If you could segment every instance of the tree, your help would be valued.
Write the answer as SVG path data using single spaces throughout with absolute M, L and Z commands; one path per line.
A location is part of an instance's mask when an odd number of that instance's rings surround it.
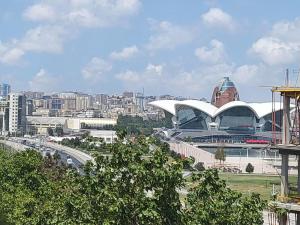
M 254 166 L 250 163 L 248 163 L 245 170 L 246 170 L 247 174 L 248 172 L 249 174 L 254 172 Z
M 52 128 L 50 127 L 47 128 L 47 133 L 49 136 L 53 136 L 54 134 L 54 132 Z
M 63 133 L 63 128 L 61 127 L 57 127 L 56 126 L 55 131 L 58 137 L 59 135 L 59 137 L 63 136 L 64 132 Z
M 221 161 L 225 162 L 226 158 L 226 154 L 224 150 L 224 146 L 219 146 L 221 147 L 218 147 L 216 152 L 215 155 L 215 159 L 220 161 L 221 164 Z
M 99 154 L 94 155 L 94 162 L 88 162 L 84 167 L 84 175 L 81 175 L 74 170 L 59 165 L 49 157 L 44 159 L 38 152 L 31 150 L 18 152 L 14 154 L 0 151 L 0 219 L 4 223 L 20 225 L 25 224 L 39 225 L 62 224 L 75 225 L 80 224 L 95 225 L 99 224 L 110 225 L 126 224 L 131 225 L 191 225 L 214 224 L 230 225 L 234 224 L 245 225 L 255 225 L 262 224 L 262 210 L 265 206 L 259 195 L 253 194 L 246 196 L 229 189 L 224 181 L 220 179 L 216 170 L 208 170 L 193 176 L 194 186 L 189 191 L 187 198 L 181 201 L 178 190 L 182 190 L 185 186 L 185 180 L 182 173 L 183 162 L 180 158 L 170 160 L 166 144 L 164 148 L 158 147 L 153 148 L 153 140 L 140 136 L 133 141 L 121 139 L 115 143 L 106 146 L 111 153 L 109 157 Z
M 198 171 L 204 171 L 205 170 L 204 163 L 202 162 L 197 162 L 199 163 L 195 164 L 194 168 Z
M 217 170 L 208 170 L 193 177 L 194 181 L 198 181 L 198 185 L 196 187 L 192 188 L 187 198 L 187 202 L 185 210 L 185 214 L 187 215 L 186 224 L 193 225 L 212 224 L 219 225 L 217 224 L 228 225 L 236 224 L 243 225 L 259 225 L 263 224 L 263 220 L 262 211 L 266 205 L 264 201 L 261 200 L 260 196 L 256 194 L 252 194 L 248 196 L 244 196 L 240 193 L 232 190 L 227 187 L 225 181 L 219 178 Z

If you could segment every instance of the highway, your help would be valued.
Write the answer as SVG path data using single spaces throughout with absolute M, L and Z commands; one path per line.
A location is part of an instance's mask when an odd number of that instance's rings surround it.
M 94 161 L 93 157 L 87 154 L 76 149 L 49 142 L 44 139 L 22 138 L 10 138 L 7 140 L 1 140 L 1 144 L 2 143 L 13 148 L 13 149 L 20 150 L 24 150 L 28 148 L 32 148 L 37 150 L 38 151 L 45 157 L 47 153 L 53 155 L 57 151 L 60 156 L 60 161 L 66 164 L 67 165 L 72 165 L 78 172 L 83 173 L 82 168 L 82 167 L 87 161 L 91 161 L 94 162 Z

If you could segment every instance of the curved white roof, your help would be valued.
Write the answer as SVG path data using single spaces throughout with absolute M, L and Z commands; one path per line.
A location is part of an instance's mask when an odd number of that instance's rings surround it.
M 159 101 L 150 102 L 149 104 L 160 108 L 169 112 L 174 115 L 176 114 L 176 106 L 184 105 L 187 106 L 191 107 L 204 112 L 210 116 L 212 117 L 216 117 L 217 116 L 221 113 L 231 108 L 236 107 L 248 107 L 255 114 L 257 118 L 261 118 L 271 113 L 272 113 L 272 102 L 258 103 L 248 103 L 241 101 L 233 101 L 226 104 L 219 108 L 218 108 L 211 104 L 203 101 L 195 100 L 186 100 L 182 101 L 170 100 L 157 100 Z M 275 111 L 280 111 L 278 110 L 282 109 L 282 104 L 278 102 L 275 102 L 274 107 L 275 107 Z M 291 108 L 294 108 L 294 105 L 291 105 Z
M 175 105 L 175 109 L 177 105 L 178 106 L 183 105 L 188 106 L 197 109 L 207 114 L 212 117 L 213 117 L 215 112 L 218 108 L 211 104 L 203 101 L 195 100 L 184 100 L 186 101 L 181 101 Z
M 159 101 L 155 101 L 148 103 L 148 104 L 162 109 L 174 115 L 176 114 L 175 108 L 175 104 L 179 103 L 181 101 L 173 100 L 157 100 Z
M 267 102 L 263 103 L 249 103 L 249 105 L 256 113 L 259 119 L 260 118 L 261 118 L 271 113 L 272 113 L 272 102 Z M 275 111 L 278 111 L 282 109 L 283 107 L 283 105 L 279 102 L 275 102 L 274 107 Z
M 248 103 L 241 101 L 234 101 L 230 102 L 222 106 L 215 111 L 214 117 L 229 109 L 236 107 L 246 107 L 250 109 L 250 110 L 254 112 L 254 114 L 258 117 L 257 113 Z M 272 110 L 271 111 L 272 113 Z

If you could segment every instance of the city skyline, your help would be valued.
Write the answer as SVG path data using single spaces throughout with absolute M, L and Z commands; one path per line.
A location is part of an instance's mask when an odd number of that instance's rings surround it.
M 144 88 L 146 95 L 153 95 L 157 96 L 167 94 L 195 98 L 205 98 L 210 99 L 212 87 L 224 76 L 228 76 L 234 81 L 242 99 L 246 101 L 268 101 L 272 98 L 269 89 L 260 86 L 284 84 L 285 69 L 290 68 L 291 83 L 295 84 L 300 53 L 300 42 L 298 35 L 300 24 L 297 9 L 300 4 L 294 1 L 276 2 L 270 3 L 258 1 L 226 2 L 210 0 L 202 1 L 190 1 L 188 5 L 183 1 L 151 1 L 127 0 L 107 1 L 97 0 L 25 1 L 19 2 L 13 0 L 0 3 L 0 23 L 2 28 L 0 32 L 0 81 L 11 84 L 13 91 L 22 91 L 26 90 L 52 92 L 62 92 L 71 90 L 89 93 L 121 93 L 127 90 L 141 93 Z

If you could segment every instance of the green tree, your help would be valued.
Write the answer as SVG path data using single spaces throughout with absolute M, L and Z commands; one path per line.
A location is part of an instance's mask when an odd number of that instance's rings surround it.
M 250 163 L 248 163 L 245 170 L 246 170 L 247 174 L 248 172 L 249 174 L 254 172 L 254 166 Z
M 54 134 L 54 132 L 52 128 L 50 127 L 47 128 L 47 133 L 49 136 L 53 136 Z
M 21 225 L 25 224 L 38 225 L 62 224 L 75 225 L 79 224 L 92 225 L 102 224 L 107 225 L 117 225 L 121 224 L 136 225 L 204 225 L 208 224 L 217 225 L 230 225 L 234 224 L 245 225 L 255 225 L 262 224 L 262 211 L 264 204 L 258 195 L 254 194 L 243 196 L 239 193 L 229 189 L 224 181 L 219 178 L 217 171 L 213 170 L 207 170 L 192 177 L 196 185 L 189 191 L 187 198 L 181 201 L 178 191 L 185 188 L 185 181 L 182 174 L 183 163 L 180 158 L 170 160 L 168 145 L 153 147 L 153 139 L 140 136 L 133 141 L 121 139 L 114 144 L 105 146 L 111 153 L 110 157 L 95 153 L 94 162 L 88 162 L 84 168 L 84 175 L 80 175 L 76 171 L 57 164 L 55 159 L 50 157 L 43 158 L 38 152 L 31 150 L 24 151 L 12 154 L 4 151 L 0 151 L 0 217 L 3 223 Z
M 230 225 L 234 224 L 245 225 L 259 225 L 263 224 L 263 220 L 262 211 L 266 205 L 257 194 L 252 194 L 248 196 L 244 196 L 240 193 L 232 190 L 227 187 L 225 181 L 219 178 L 217 170 L 208 170 L 193 177 L 194 181 L 198 181 L 198 185 L 196 187 L 192 188 L 187 198 L 187 204 L 185 210 L 187 217 L 186 224 L 193 225 L 203 225 L 207 224 L 216 225 Z
M 60 137 L 64 135 L 63 128 L 61 127 L 57 127 L 56 126 L 55 131 L 58 137 L 59 136 Z
M 226 154 L 224 148 L 224 146 L 219 146 L 217 149 L 216 153 L 215 154 L 215 158 L 217 161 L 218 159 L 220 163 L 223 162 L 227 161 L 226 160 Z
M 199 162 L 195 164 L 194 168 L 198 171 L 204 171 L 205 170 L 204 163 L 203 162 Z

